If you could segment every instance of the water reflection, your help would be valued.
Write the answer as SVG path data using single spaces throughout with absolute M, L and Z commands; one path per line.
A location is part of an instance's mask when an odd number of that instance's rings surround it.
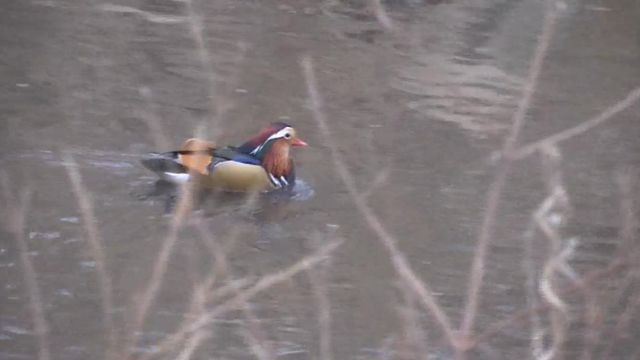
M 508 75 L 496 67 L 475 59 L 467 59 L 451 58 L 448 54 L 435 53 L 430 49 L 420 49 L 412 53 L 410 63 L 400 67 L 391 83 L 393 87 L 410 95 L 414 99 L 407 102 L 407 107 L 420 113 L 428 120 L 445 121 L 469 131 L 469 135 L 484 137 L 496 134 L 509 127 L 505 120 L 512 111 L 521 87 L 522 79 Z

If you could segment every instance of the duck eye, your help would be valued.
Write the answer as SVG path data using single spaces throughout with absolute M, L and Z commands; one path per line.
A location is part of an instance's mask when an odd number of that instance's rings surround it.
M 288 139 L 291 138 L 291 134 L 289 133 L 285 133 L 284 138 Z

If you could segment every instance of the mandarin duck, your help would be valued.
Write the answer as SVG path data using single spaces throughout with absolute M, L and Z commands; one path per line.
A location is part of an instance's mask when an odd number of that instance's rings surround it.
M 157 174 L 162 179 L 171 183 L 180 184 L 191 180 L 208 189 L 236 192 L 246 192 L 253 191 L 266 192 L 274 190 L 291 190 L 295 183 L 295 173 L 294 164 L 289 148 L 308 145 L 298 137 L 294 128 L 286 123 L 276 122 L 264 128 L 257 134 L 239 146 L 228 146 L 221 148 L 216 147 L 214 143 L 202 139 L 194 138 L 186 140 L 180 150 L 167 152 L 158 154 L 154 153 L 142 160 L 143 165 Z

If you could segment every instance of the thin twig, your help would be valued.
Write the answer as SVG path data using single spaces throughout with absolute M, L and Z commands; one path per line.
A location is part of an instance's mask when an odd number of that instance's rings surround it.
M 186 20 L 184 18 L 176 16 L 163 15 L 141 10 L 137 8 L 128 6 L 109 4 L 103 4 L 99 6 L 98 5 L 98 9 L 103 11 L 124 14 L 134 14 L 140 16 L 141 18 L 153 23 L 166 24 L 176 24 L 184 22 Z
M 511 158 L 506 158 L 499 166 L 494 181 L 489 190 L 486 201 L 486 209 L 476 245 L 471 269 L 464 315 L 460 329 L 464 337 L 470 337 L 480 302 L 480 289 L 482 285 L 485 271 L 485 263 L 489 246 L 494 236 L 495 223 L 502 194 L 512 163 Z M 532 61 L 527 81 L 523 90 L 523 94 L 513 118 L 513 123 L 509 134 L 506 139 L 502 148 L 502 154 L 509 154 L 513 151 L 525 122 L 527 113 L 530 107 L 537 86 L 543 63 L 549 47 L 555 26 L 556 17 L 553 4 L 547 1 L 547 10 L 542 31 L 534 57 Z M 462 358 L 460 352 L 457 358 Z
M 196 288 L 193 293 L 191 303 L 191 309 L 177 328 L 172 334 L 167 336 L 160 342 L 154 346 L 155 351 L 144 354 L 140 356 L 139 360 L 148 360 L 159 355 L 170 351 L 176 348 L 182 342 L 189 332 L 193 321 L 205 315 L 205 310 L 198 312 L 198 308 L 200 300 L 199 291 L 209 291 L 211 286 L 216 280 L 210 279 L 216 275 L 212 275 Z M 202 296 L 206 302 L 211 302 L 230 294 L 237 294 L 250 283 L 254 281 L 247 278 L 243 278 L 222 286 L 213 291 L 206 293 Z
M 112 281 L 107 264 L 105 253 L 103 249 L 102 240 L 98 228 L 92 199 L 90 194 L 85 188 L 76 162 L 70 153 L 65 153 L 63 156 L 65 166 L 82 218 L 92 256 L 96 264 L 96 272 L 101 295 L 104 328 L 108 338 L 107 351 L 105 355 L 105 359 L 110 359 L 113 355 L 116 349 L 117 343 L 117 335 L 113 320 L 113 290 Z
M 319 327 L 319 358 L 323 360 L 333 360 L 332 342 L 331 329 L 332 325 L 331 310 L 331 303 L 328 294 L 327 274 L 328 270 L 328 264 L 323 264 L 314 269 L 309 269 L 307 272 L 312 289 L 316 302 L 318 323 Z
M 47 360 L 51 359 L 49 335 L 49 327 L 46 318 L 41 293 L 37 281 L 37 275 L 30 258 L 28 246 L 25 237 L 26 215 L 29 209 L 29 205 L 31 198 L 31 193 L 26 190 L 21 192 L 18 204 L 14 207 L 15 211 L 11 213 L 7 224 L 16 241 L 24 274 L 24 279 L 29 299 L 29 304 L 34 324 L 35 332 L 38 343 L 38 356 L 39 360 Z
M 311 109 L 319 129 L 331 152 L 331 158 L 336 172 L 346 187 L 350 197 L 363 217 L 390 255 L 392 263 L 399 276 L 412 290 L 416 292 L 422 304 L 434 317 L 442 329 L 447 339 L 452 346 L 456 346 L 456 337 L 449 318 L 438 303 L 429 287 L 419 278 L 411 268 L 406 258 L 398 248 L 396 239 L 389 233 L 358 192 L 354 179 L 342 159 L 328 127 L 328 123 L 324 114 L 322 100 L 319 93 L 312 62 L 309 57 L 304 57 L 301 62 L 311 103 Z
M 620 193 L 620 216 L 622 220 L 620 234 L 621 242 L 618 247 L 617 256 L 633 256 L 633 253 L 638 251 L 638 242 L 637 238 L 640 227 L 640 220 L 637 215 L 635 192 L 637 189 L 637 172 L 623 171 L 616 172 L 616 180 Z
M 551 360 L 559 356 L 566 337 L 566 328 L 568 320 L 568 305 L 561 297 L 559 289 L 554 288 L 554 281 L 559 268 L 572 256 L 575 246 L 575 242 L 569 242 L 564 249 L 553 249 L 552 245 L 551 256 L 544 267 L 539 285 L 541 295 L 549 306 L 551 323 L 552 336 L 553 340 L 551 346 L 542 353 L 538 358 Z M 578 287 L 583 290 L 582 286 Z
M 202 342 L 203 341 L 210 337 L 210 333 L 205 330 L 199 330 L 193 334 L 187 342 L 185 346 L 175 359 L 176 360 L 189 360 L 193 355 Z
M 158 111 L 154 103 L 153 94 L 152 90 L 145 86 L 139 88 L 139 93 L 144 99 L 146 103 L 151 109 L 145 109 L 139 110 L 139 114 L 146 124 L 154 142 L 154 146 L 159 149 L 167 149 L 170 145 L 169 141 L 165 134 L 161 125 L 162 124 L 161 120 L 158 116 Z
M 523 266 L 526 276 L 526 293 L 527 307 L 534 308 L 538 307 L 537 290 L 537 273 L 534 258 L 534 242 L 536 238 L 535 222 L 532 217 L 523 236 L 524 243 Z M 532 312 L 529 317 L 529 321 L 531 330 L 530 343 L 530 350 L 536 360 L 544 350 L 544 330 L 542 326 L 542 320 L 538 312 Z
M 626 276 L 618 280 L 615 291 L 607 293 L 608 306 L 609 310 L 621 313 L 607 333 L 607 340 L 600 358 L 605 359 L 610 358 L 610 354 L 615 347 L 618 338 L 630 334 L 628 327 L 633 318 L 632 314 L 636 307 L 640 305 L 640 291 L 636 289 L 640 274 L 636 264 L 637 254 L 640 249 L 637 245 L 638 237 L 638 222 L 635 193 L 637 189 L 636 178 L 636 173 L 626 170 L 616 172 L 616 181 L 619 189 L 620 209 L 620 215 L 622 222 L 620 226 L 620 241 L 615 257 L 626 259 L 634 265 L 628 270 Z M 610 327 L 603 327 L 593 335 L 594 339 L 604 339 L 603 333 Z M 625 308 L 620 312 L 620 306 L 625 302 L 624 298 L 628 299 Z
M 178 360 L 189 360 L 193 355 L 203 341 L 207 339 L 210 335 L 208 331 L 204 330 L 200 330 L 195 332 L 189 339 L 180 353 L 175 359 Z
M 525 233 L 525 268 L 527 272 L 528 296 L 528 306 L 536 306 L 538 291 L 552 308 L 551 319 L 553 342 L 550 348 L 544 349 L 544 337 L 545 333 L 540 316 L 537 312 L 531 313 L 530 320 L 532 329 L 531 340 L 531 348 L 533 357 L 540 360 L 553 358 L 559 352 L 565 336 L 565 327 L 568 310 L 566 304 L 561 298 L 553 286 L 558 273 L 564 273 L 574 278 L 573 273 L 567 262 L 570 252 L 562 250 L 563 246 L 562 237 L 558 228 L 558 224 L 550 220 L 552 215 L 560 216 L 562 220 L 568 217 L 570 212 L 570 207 L 562 179 L 561 154 L 555 146 L 550 146 L 543 149 L 544 180 L 547 186 L 548 195 L 532 214 L 529 227 Z M 536 273 L 533 263 L 533 242 L 537 229 L 547 238 L 550 245 L 549 255 L 540 279 L 536 287 Z
M 128 341 L 124 349 L 125 353 L 124 359 L 128 359 L 131 355 L 140 337 L 148 311 L 153 304 L 164 279 L 169 259 L 173 251 L 174 246 L 178 239 L 178 233 L 187 215 L 190 211 L 192 206 L 192 195 L 194 184 L 189 182 L 182 187 L 177 206 L 173 215 L 168 235 L 163 242 L 159 253 L 154 264 L 152 275 L 149 284 L 140 299 L 136 308 L 136 312 L 131 331 L 128 337 Z
M 238 308 L 242 303 L 254 297 L 258 294 L 278 284 L 289 280 L 294 276 L 303 271 L 315 266 L 322 261 L 334 251 L 343 243 L 343 239 L 335 239 L 325 245 L 310 255 L 303 258 L 287 268 L 263 277 L 252 286 L 242 291 L 242 292 L 221 304 L 216 306 L 213 310 L 208 313 L 206 317 L 202 319 L 197 323 L 193 324 L 193 328 L 198 328 L 199 323 L 205 323 L 218 316 Z
M 474 344 L 478 344 L 491 338 L 505 328 L 528 318 L 534 312 L 539 312 L 548 309 L 551 305 L 548 303 L 543 303 L 533 307 L 529 307 L 509 316 L 504 319 L 494 322 L 480 333 L 473 337 L 470 341 Z M 582 277 L 580 281 L 570 283 L 567 287 L 560 289 L 560 293 L 566 296 L 582 290 L 585 285 L 594 283 L 612 276 L 623 269 L 629 266 L 628 262 L 618 258 L 610 262 L 607 266 L 590 272 Z
M 583 347 L 581 356 L 581 360 L 589 360 L 593 359 L 593 354 L 600 340 L 600 330 L 604 328 L 604 319 L 599 301 L 595 289 L 588 285 L 583 288 L 585 305 L 584 317 L 585 326 L 583 338 Z
M 611 353 L 615 350 L 617 341 L 618 339 L 635 335 L 635 329 L 630 327 L 633 323 L 634 315 L 640 308 L 640 291 L 633 289 L 635 290 L 630 291 L 629 298 L 629 302 L 617 318 L 614 325 L 612 326 L 611 333 L 607 334 L 608 342 L 602 353 L 601 359 L 611 359 Z M 632 282 L 637 284 L 638 280 L 637 276 L 631 274 L 627 276 L 630 277 Z
M 243 301 L 240 307 L 249 325 L 243 334 L 246 341 L 257 359 L 262 360 L 270 360 L 275 358 L 274 351 L 267 340 L 267 336 L 255 314 L 249 301 Z M 198 219 L 196 226 L 201 238 L 209 247 L 215 260 L 217 272 L 231 282 L 235 281 L 232 269 L 228 262 L 225 250 L 207 228 L 202 219 Z M 239 229 L 235 227 L 232 231 L 232 241 L 235 242 L 239 234 Z M 240 288 L 234 288 L 237 295 L 241 293 Z M 249 198 L 247 206 L 255 201 Z
M 553 134 L 549 136 L 522 146 L 514 150 L 509 154 L 504 154 L 512 159 L 522 159 L 532 154 L 541 148 L 548 145 L 554 145 L 582 134 L 602 124 L 615 118 L 615 116 L 637 103 L 640 99 L 640 86 L 628 93 L 624 99 L 608 107 L 601 113 L 586 121 L 575 126 Z
M 388 179 L 391 174 L 391 166 L 386 166 L 378 170 L 377 168 L 376 175 L 370 183 L 370 185 L 362 192 L 360 196 L 364 199 L 368 198 L 373 194 L 374 194 L 376 190 L 386 183 Z
M 162 342 L 164 344 L 177 344 L 190 333 L 200 330 L 208 325 L 218 317 L 241 307 L 243 303 L 248 301 L 262 292 L 276 285 L 289 280 L 299 273 L 317 265 L 338 248 L 343 243 L 343 239 L 336 239 L 324 245 L 316 251 L 304 257 L 292 265 L 286 268 L 261 277 L 260 279 L 251 286 L 245 288 L 234 296 L 218 305 L 195 321 L 188 326 L 181 329 Z
M 178 328 L 177 332 L 183 331 L 192 321 L 202 315 L 206 311 L 207 293 L 207 287 L 206 285 L 207 279 L 201 284 L 195 285 L 192 292 L 189 309 L 184 316 L 182 321 Z M 140 356 L 137 360 L 148 360 L 159 355 L 175 349 L 180 342 L 184 340 L 183 338 L 176 338 L 172 336 L 167 336 L 164 341 L 154 346 L 154 351 L 145 353 Z M 199 342 L 191 342 L 191 344 L 186 346 L 195 350 L 199 344 Z M 199 332 L 195 332 L 194 335 L 184 342 L 193 341 Z
M 242 290 L 247 288 L 251 284 L 255 282 L 255 278 L 251 277 L 244 277 L 233 281 L 227 282 L 227 284 L 221 286 L 210 292 L 208 296 L 208 302 L 214 302 L 229 296 L 232 294 L 237 294 Z
M 218 265 L 219 261 L 220 253 L 225 253 L 229 250 L 218 246 L 211 248 L 210 242 L 206 240 L 205 244 L 210 249 L 215 260 L 215 265 L 210 274 L 203 280 L 199 283 L 195 284 L 190 303 L 189 310 L 183 317 L 182 321 L 173 334 L 185 334 L 189 326 L 193 320 L 198 318 L 205 313 L 207 303 L 211 302 L 230 293 L 236 293 L 250 282 L 246 278 L 231 282 L 216 289 L 216 291 L 212 291 L 213 287 L 224 273 L 225 269 Z M 154 357 L 172 350 L 185 339 L 174 335 L 170 335 L 165 337 L 162 341 L 155 346 L 155 351 L 146 353 L 141 355 L 139 360 L 149 360 Z M 196 335 L 192 335 L 189 341 L 192 341 L 189 346 L 195 348 L 200 342 L 193 342 Z M 200 225 L 201 221 L 197 221 L 196 226 Z M 236 234 L 234 233 L 232 237 L 235 241 Z
M 392 21 L 384 7 L 381 0 L 371 0 L 371 5 L 376 18 L 381 25 L 388 31 L 393 31 L 395 28 Z
M 416 307 L 416 294 L 407 287 L 404 282 L 399 282 L 398 286 L 405 302 L 399 310 L 404 330 L 404 338 L 405 351 L 400 352 L 400 358 L 405 359 L 415 359 L 428 360 L 428 351 L 425 331 L 420 322 L 420 314 Z
M 204 36 L 204 24 L 201 13 L 194 6 L 194 0 L 184 0 L 189 28 L 196 45 L 198 57 L 208 82 L 208 96 L 212 112 L 210 131 L 219 131 L 222 120 L 222 110 L 219 103 L 215 100 L 219 98 L 217 95 L 217 81 L 216 74 L 214 70 L 210 52 L 206 44 Z

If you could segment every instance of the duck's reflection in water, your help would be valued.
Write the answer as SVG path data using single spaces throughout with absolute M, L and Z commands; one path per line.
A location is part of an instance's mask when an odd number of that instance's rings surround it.
M 310 200 L 315 195 L 315 191 L 305 181 L 297 179 L 294 188 L 273 191 L 265 193 L 244 193 L 216 191 L 194 187 L 191 194 L 193 210 L 199 213 L 202 218 L 211 220 L 222 217 L 233 219 L 233 226 L 255 227 L 257 234 L 257 238 L 252 246 L 262 249 L 274 240 L 288 237 L 288 232 L 282 224 L 290 217 L 295 215 L 295 207 L 297 202 Z M 162 204 L 162 211 L 164 215 L 168 216 L 175 212 L 180 194 L 180 186 L 161 179 L 152 183 L 147 190 L 134 196 L 140 200 L 158 202 Z

